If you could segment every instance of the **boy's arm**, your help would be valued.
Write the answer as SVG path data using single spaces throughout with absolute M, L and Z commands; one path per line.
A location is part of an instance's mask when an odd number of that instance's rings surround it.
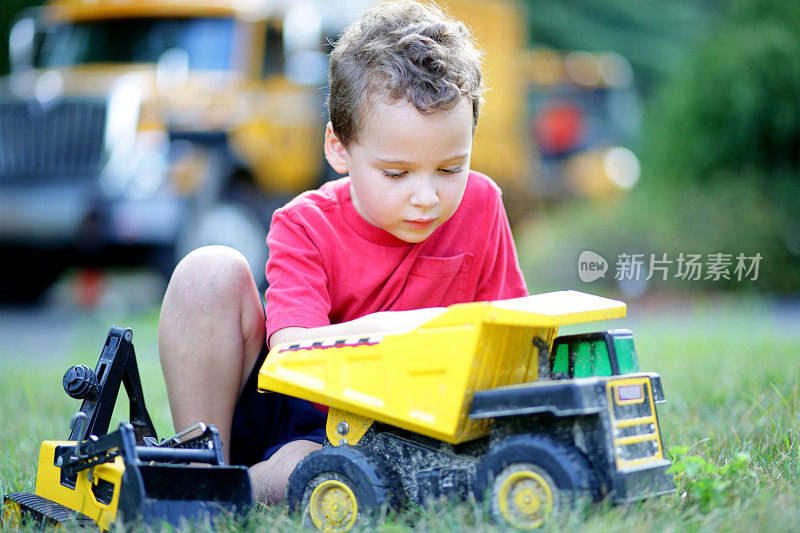
M 365 334 L 375 334 L 410 331 L 420 325 L 441 315 L 447 309 L 441 307 L 401 311 L 383 311 L 367 315 L 351 321 L 314 328 L 292 327 L 284 328 L 274 332 L 269 339 L 270 347 L 283 343 L 300 342 L 312 339 L 326 337 Z

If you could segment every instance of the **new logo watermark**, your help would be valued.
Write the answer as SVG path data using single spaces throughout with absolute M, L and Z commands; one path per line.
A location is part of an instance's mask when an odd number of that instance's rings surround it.
M 578 260 L 578 274 L 581 281 L 588 283 L 604 277 L 608 269 L 608 262 L 600 255 L 592 251 L 586 250 L 581 253 Z
M 707 280 L 714 281 L 726 280 L 747 281 L 757 281 L 759 273 L 759 268 L 763 257 L 759 252 L 752 255 L 716 252 L 708 254 L 681 253 L 671 256 L 667 253 L 656 254 L 634 253 L 625 252 L 616 256 L 614 279 L 618 281 L 648 281 L 655 278 L 665 281 L 671 278 L 687 281 Z M 593 251 L 587 250 L 581 253 L 578 259 L 578 273 L 580 280 L 588 283 L 604 277 L 610 266 L 605 258 Z

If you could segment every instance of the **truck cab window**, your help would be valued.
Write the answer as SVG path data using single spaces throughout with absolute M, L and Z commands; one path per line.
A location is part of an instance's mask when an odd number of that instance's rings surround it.
M 283 72 L 285 65 L 285 58 L 283 34 L 282 28 L 273 24 L 267 24 L 265 32 L 264 49 L 264 57 L 262 69 L 262 75 L 266 77 Z
M 160 55 L 167 50 L 177 48 L 185 50 L 188 56 L 190 68 L 204 70 L 227 70 L 231 68 L 233 25 L 233 20 L 228 18 L 144 18 L 140 19 L 90 21 L 53 26 L 46 33 L 42 47 L 37 59 L 37 66 L 43 68 L 98 63 L 156 63 Z

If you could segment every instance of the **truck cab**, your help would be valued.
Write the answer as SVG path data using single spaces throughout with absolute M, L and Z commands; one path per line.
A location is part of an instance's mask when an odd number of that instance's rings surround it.
M 22 12 L 10 34 L 12 74 L 0 81 L 0 245 L 14 260 L 0 271 L 2 290 L 46 284 L 66 264 L 153 262 L 154 256 L 167 273 L 182 255 L 201 244 L 230 244 L 246 254 L 258 281 L 263 281 L 266 250 L 264 239 L 272 210 L 300 191 L 318 185 L 326 173 L 320 145 L 327 67 L 327 38 L 336 32 L 339 16 L 319 2 L 238 2 L 231 0 L 53 0 L 42 7 Z

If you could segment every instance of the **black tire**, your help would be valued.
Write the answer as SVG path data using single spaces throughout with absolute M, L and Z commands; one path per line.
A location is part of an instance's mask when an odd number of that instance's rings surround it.
M 9 248 L 3 248 L 2 253 L 4 257 L 0 266 L 0 302 L 16 304 L 32 304 L 39 303 L 47 289 L 52 286 L 65 269 L 64 266 L 67 262 L 67 257 L 64 252 L 56 251 Z
M 509 437 L 494 445 L 482 459 L 477 469 L 474 488 L 477 499 L 488 499 L 490 514 L 495 521 L 508 524 L 521 529 L 535 529 L 547 522 L 549 518 L 579 499 L 596 497 L 597 490 L 592 470 L 587 460 L 580 451 L 548 436 L 534 435 L 518 435 Z
M 303 526 L 332 531 L 347 531 L 356 525 L 366 524 L 383 508 L 392 505 L 394 497 L 389 477 L 379 458 L 360 448 L 346 445 L 337 447 L 327 446 L 308 455 L 295 469 L 290 476 L 287 489 L 287 501 L 292 512 L 300 512 Z

